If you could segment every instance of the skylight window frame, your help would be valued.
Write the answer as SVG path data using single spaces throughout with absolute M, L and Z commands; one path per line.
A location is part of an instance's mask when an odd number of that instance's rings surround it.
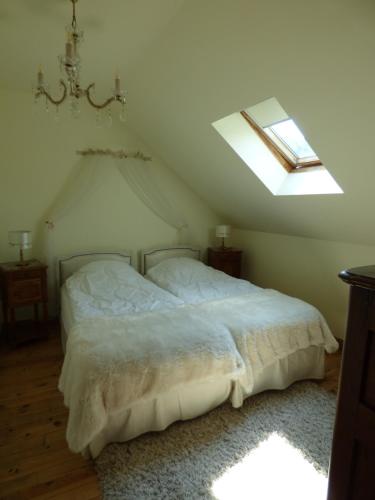
M 289 156 L 293 163 L 297 166 L 303 166 L 306 164 L 317 163 L 321 163 L 317 155 L 302 158 L 297 156 L 295 152 L 291 147 L 277 132 L 273 127 L 278 123 L 282 123 L 291 119 L 289 118 L 286 119 L 271 125 L 263 128 L 264 131 L 276 145 L 278 147 Z
M 272 130 L 272 125 L 275 125 L 276 123 L 264 128 L 257 124 L 253 118 L 245 111 L 241 111 L 240 113 L 250 126 L 273 154 L 285 169 L 290 173 L 298 172 L 307 168 L 323 166 L 323 165 L 319 158 L 315 157 L 312 159 L 303 160 L 297 157 L 290 147 L 280 138 L 276 132 Z M 269 135 L 265 130 L 265 128 L 270 129 L 271 134 Z M 291 118 L 288 118 L 277 123 L 283 122 Z M 269 136 L 271 135 L 272 133 L 273 137 Z

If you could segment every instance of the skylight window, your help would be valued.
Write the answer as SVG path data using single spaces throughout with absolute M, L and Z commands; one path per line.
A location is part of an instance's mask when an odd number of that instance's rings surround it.
M 276 196 L 299 195 L 328 194 L 342 194 L 342 190 L 306 139 L 296 123 L 286 112 L 274 96 L 264 101 L 220 119 L 211 124 L 272 194 Z
M 283 153 L 288 156 L 289 160 L 293 162 L 296 168 L 310 165 L 316 166 L 321 164 L 319 159 L 309 144 L 300 130 L 292 119 L 288 117 L 288 119 L 276 123 L 263 129 L 268 136 Z
M 251 114 L 246 111 L 241 111 L 241 115 L 273 154 L 288 172 L 296 171 L 301 168 L 322 166 L 322 163 L 305 138 L 293 119 L 287 116 L 265 124 L 261 123 Z

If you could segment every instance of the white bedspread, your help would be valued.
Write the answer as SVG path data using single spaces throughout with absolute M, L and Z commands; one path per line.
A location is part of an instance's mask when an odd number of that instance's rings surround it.
M 148 313 L 122 318 L 86 320 L 75 326 L 70 333 L 59 388 L 64 393 L 65 403 L 70 408 L 67 437 L 70 448 L 74 451 L 83 451 L 93 438 L 105 425 L 108 416 L 143 398 L 152 398 L 179 385 L 192 383 L 226 375 L 232 380 L 240 383 L 245 393 L 250 395 L 255 376 L 265 367 L 277 360 L 308 346 L 324 346 L 328 353 L 335 351 L 338 346 L 323 317 L 313 306 L 271 290 L 264 290 L 245 295 L 203 303 L 195 306 L 185 305 L 170 311 Z
M 228 380 L 236 380 L 244 371 L 244 364 L 238 353 L 233 339 L 226 328 L 205 315 L 205 311 L 197 310 L 191 307 L 182 307 L 169 311 L 140 314 L 121 318 L 106 318 L 86 319 L 75 326 L 69 334 L 65 359 L 58 387 L 64 394 L 64 402 L 70 409 L 67 432 L 67 438 L 70 448 L 77 452 L 82 451 L 105 426 L 108 415 L 124 409 L 131 404 L 144 398 L 151 398 L 180 385 L 209 380 L 221 376 L 228 376 Z

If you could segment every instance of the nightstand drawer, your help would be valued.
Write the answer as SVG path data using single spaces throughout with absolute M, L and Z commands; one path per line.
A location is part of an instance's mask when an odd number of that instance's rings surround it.
M 9 292 L 9 300 L 10 304 L 15 304 L 26 303 L 30 301 L 37 301 L 42 300 L 42 283 L 40 277 L 35 279 L 31 279 L 16 281 L 13 282 Z
M 220 270 L 231 276 L 238 278 L 240 277 L 241 268 L 240 266 L 240 262 L 232 261 L 229 260 L 225 261 L 221 261 L 219 265 L 214 267 Z
M 229 252 L 223 252 L 214 256 L 215 259 L 222 262 L 238 262 L 238 261 L 241 257 L 241 252 L 231 251 L 232 252 L 227 251 Z
M 12 273 L 12 279 L 15 281 L 28 280 L 36 278 L 40 278 L 42 272 L 38 269 L 34 270 L 23 270 L 15 272 Z

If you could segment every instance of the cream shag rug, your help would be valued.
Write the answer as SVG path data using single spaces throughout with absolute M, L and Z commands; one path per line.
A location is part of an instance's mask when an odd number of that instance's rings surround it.
M 320 500 L 325 498 L 327 476 L 335 412 L 335 397 L 312 382 L 298 382 L 285 391 L 271 391 L 248 398 L 241 409 L 233 409 L 229 404 L 225 404 L 205 415 L 190 421 L 177 422 L 163 432 L 146 434 L 126 443 L 108 445 L 96 460 L 96 467 L 105 499 L 220 499 L 283 500 L 305 499 Z

